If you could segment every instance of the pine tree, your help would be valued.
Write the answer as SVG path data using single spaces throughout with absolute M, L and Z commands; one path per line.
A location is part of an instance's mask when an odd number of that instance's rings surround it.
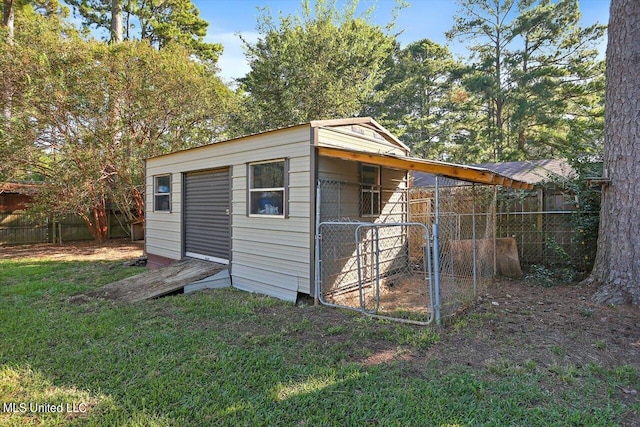
M 572 148 L 584 149 L 598 143 L 602 127 L 602 98 L 604 85 L 603 64 L 597 57 L 596 44 L 604 34 L 604 26 L 596 24 L 584 29 L 579 26 L 580 15 L 577 0 L 569 0 L 459 0 L 461 10 L 455 18 L 455 25 L 448 34 L 448 38 L 468 41 L 472 64 L 465 78 L 465 88 L 482 102 L 484 119 L 482 135 L 487 144 L 492 145 L 495 161 L 522 158 L 534 158 L 563 154 Z

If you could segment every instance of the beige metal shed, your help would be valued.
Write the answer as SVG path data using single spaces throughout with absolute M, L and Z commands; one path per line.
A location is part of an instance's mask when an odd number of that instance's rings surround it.
M 227 264 L 232 285 L 240 289 L 261 293 L 292 301 L 300 294 L 313 295 L 315 229 L 317 216 L 316 191 L 318 180 L 333 180 L 350 183 L 358 190 L 341 196 L 350 198 L 356 202 L 345 206 L 343 215 L 355 220 L 362 219 L 372 222 L 398 222 L 406 219 L 406 210 L 397 208 L 399 194 L 408 187 L 408 171 L 420 171 L 480 183 L 526 188 L 530 185 L 485 169 L 409 157 L 409 148 L 370 117 L 316 121 L 189 149 L 146 159 L 146 251 L 150 266 L 160 266 L 188 257 Z M 378 188 L 393 188 L 388 193 L 381 193 Z

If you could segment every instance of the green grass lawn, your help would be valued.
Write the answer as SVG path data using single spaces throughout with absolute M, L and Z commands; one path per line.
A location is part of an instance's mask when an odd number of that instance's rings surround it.
M 298 307 L 274 299 L 229 289 L 180 295 L 129 305 L 98 300 L 75 302 L 67 297 L 141 271 L 117 263 L 60 262 L 29 260 L 0 260 L 0 425 L 95 425 L 99 426 L 272 425 L 310 426 L 331 425 L 437 426 L 468 425 L 617 425 L 627 408 L 617 396 L 622 385 L 639 382 L 640 372 L 631 366 L 607 369 L 595 365 L 579 367 L 558 366 L 555 373 L 538 367 L 534 362 L 517 366 L 504 361 L 480 369 L 444 364 L 428 356 L 447 331 L 379 321 L 332 309 L 309 306 Z M 472 334 L 476 320 L 462 327 Z M 63 413 L 50 411 L 61 406 Z

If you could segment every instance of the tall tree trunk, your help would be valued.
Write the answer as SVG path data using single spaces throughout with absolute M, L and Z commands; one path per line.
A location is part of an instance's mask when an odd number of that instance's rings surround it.
M 93 238 L 98 242 L 102 242 L 108 239 L 108 229 L 106 205 L 106 201 L 103 200 L 91 208 L 90 212 L 78 212 L 85 222 Z
M 495 121 L 496 131 L 496 161 L 503 161 L 504 140 L 503 123 L 503 118 L 504 100 L 502 97 L 498 96 L 495 101 L 496 105 L 495 113 L 496 115 Z
M 14 0 L 3 0 L 3 24 L 7 30 L 7 42 L 10 46 L 14 44 L 14 27 L 15 15 Z M 7 86 L 5 92 L 2 96 L 4 98 L 3 107 L 3 115 L 8 127 L 12 116 L 11 112 L 13 95 L 12 90 L 12 85 L 8 84 L 11 82 L 6 82 Z
M 14 0 L 3 0 L 3 24 L 7 29 L 7 39 L 8 43 L 12 45 L 14 41 L 14 23 L 15 19 Z
M 521 153 L 525 152 L 526 135 L 525 128 L 526 125 L 524 121 L 522 121 L 517 125 L 519 126 L 518 135 L 517 139 L 518 149 Z M 529 34 L 527 33 L 524 40 L 524 45 L 522 59 L 522 71 L 524 76 L 526 76 L 528 72 L 529 46 Z M 518 90 L 524 90 L 525 85 L 522 81 L 518 81 Z
M 594 297 L 597 302 L 615 304 L 630 303 L 640 306 L 640 210 L 638 206 L 640 198 L 640 72 L 640 4 L 637 0 L 611 0 L 607 51 L 605 129 L 604 175 L 609 179 L 609 184 L 603 187 L 598 246 L 594 268 L 587 282 L 598 283 L 600 287 Z
M 145 221 L 144 211 L 145 207 L 144 194 L 136 189 L 135 188 L 133 194 L 135 211 L 137 216 L 137 221 L 142 221 L 142 224 L 144 227 Z
M 122 100 L 118 92 L 118 86 L 116 85 L 111 88 L 111 93 L 109 93 L 110 103 L 108 124 L 112 133 L 111 142 L 111 148 L 114 153 L 121 147 L 120 117 Z M 111 43 L 116 44 L 123 42 L 123 15 L 122 0 L 111 0 Z M 99 219 L 103 219 L 106 225 L 106 209 L 98 210 L 97 212 L 94 208 L 94 215 L 96 224 L 102 224 Z M 101 226 L 98 227 L 100 236 L 96 240 L 102 240 L 107 237 L 108 223 L 104 228 L 104 233 Z M 111 66 L 113 76 L 117 73 L 117 65 L 112 61 Z M 118 166 L 117 161 L 113 161 L 113 168 L 117 171 Z M 114 155 L 113 160 L 117 157 Z
M 122 0 L 111 0 L 111 43 L 119 43 L 123 41 L 123 17 Z
M 518 132 L 518 148 L 520 152 L 524 153 L 525 151 L 526 135 L 525 130 L 521 128 Z

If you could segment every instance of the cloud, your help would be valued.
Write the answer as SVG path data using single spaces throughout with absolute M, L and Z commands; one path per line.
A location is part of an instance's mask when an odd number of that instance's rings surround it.
M 218 64 L 220 71 L 220 76 L 227 84 L 232 84 L 235 79 L 242 77 L 248 73 L 250 68 L 244 54 L 243 44 L 238 33 L 224 32 L 214 32 L 207 35 L 204 41 L 223 44 L 224 50 L 220 58 Z M 244 39 L 251 43 L 258 41 L 259 33 L 251 31 L 242 31 L 241 34 Z

